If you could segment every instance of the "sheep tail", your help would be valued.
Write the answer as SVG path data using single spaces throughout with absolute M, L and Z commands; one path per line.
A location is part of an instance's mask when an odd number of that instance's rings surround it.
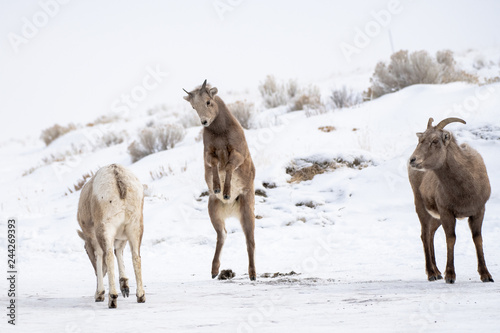
M 120 169 L 116 164 L 111 164 L 110 166 L 113 170 L 115 177 L 118 189 L 120 195 L 120 199 L 125 199 L 127 191 L 127 187 Z

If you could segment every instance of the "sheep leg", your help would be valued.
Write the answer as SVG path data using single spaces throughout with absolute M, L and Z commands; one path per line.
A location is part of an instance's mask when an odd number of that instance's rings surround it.
M 230 153 L 229 154 L 229 159 L 225 169 L 226 172 L 225 179 L 223 195 L 225 200 L 229 200 L 230 199 L 231 191 L 231 185 L 232 175 L 235 170 L 244 162 L 244 157 L 237 151 L 230 148 L 229 149 Z
M 115 255 L 117 259 L 119 272 L 119 277 L 120 289 L 124 298 L 129 296 L 129 290 L 128 279 L 126 276 L 125 271 L 125 267 L 123 257 L 123 252 L 126 245 L 126 241 L 124 240 L 115 240 Z
M 221 192 L 221 187 L 219 175 L 219 170 L 218 163 L 219 163 L 218 159 L 213 157 L 211 162 L 212 166 L 213 187 L 213 190 L 215 194 L 217 194 Z
M 210 150 L 205 153 L 205 164 L 210 168 L 212 175 L 212 188 L 215 194 L 217 194 L 221 192 L 221 188 L 219 174 L 219 160 L 216 154 L 215 148 L 211 148 Z
M 114 261 L 114 255 L 113 242 L 109 239 L 105 242 L 106 244 L 105 259 L 108 270 L 108 277 L 109 293 L 108 308 L 117 308 L 117 302 L 118 294 L 116 288 L 115 282 Z
M 426 269 L 427 276 L 429 281 L 434 281 L 442 278 L 441 273 L 437 267 L 435 259 L 434 244 L 434 236 L 437 229 L 440 225 L 440 221 L 433 218 L 429 215 L 422 203 L 417 203 L 417 214 L 421 223 L 421 238 L 424 250 Z
M 456 236 L 455 232 L 456 222 L 454 216 L 447 212 L 440 211 L 440 215 L 442 223 L 443 228 L 445 233 L 447 246 L 447 261 L 445 273 L 445 279 L 446 283 L 452 284 L 456 281 L 456 276 L 454 266 L 454 248 L 456 240 Z
M 217 241 L 216 248 L 212 264 L 211 274 L 213 279 L 219 274 L 220 262 L 220 256 L 225 240 L 227 236 L 227 232 L 225 228 L 225 224 L 224 220 L 221 215 L 221 205 L 222 205 L 221 201 L 214 196 L 210 196 L 208 206 L 209 215 L 213 226 L 217 234 Z
M 95 302 L 103 302 L 105 298 L 105 292 L 103 278 L 104 278 L 103 263 L 103 255 L 102 251 L 96 251 L 95 255 L 96 261 L 96 266 L 97 284 L 97 288 L 95 294 Z
M 429 279 L 432 281 L 433 280 L 438 280 L 443 278 L 436 264 L 435 256 L 434 239 L 435 233 L 441 224 L 441 222 L 435 218 L 431 218 L 429 222 L 430 226 L 429 227 L 429 239 L 428 243 L 429 249 L 429 254 L 431 261 L 432 271 L 432 275 L 431 275 L 433 279 Z
M 141 214 L 140 222 L 136 224 L 132 224 L 125 230 L 129 243 L 132 255 L 132 259 L 136 282 L 136 297 L 138 303 L 145 303 L 146 300 L 144 286 L 143 288 L 142 273 L 142 269 L 140 251 L 140 247 L 142 239 L 143 231 L 143 217 Z
M 254 192 L 252 187 L 252 190 L 245 194 L 243 194 L 238 197 L 240 207 L 240 222 L 246 239 L 248 256 L 249 260 L 249 266 L 248 271 L 250 280 L 256 280 L 255 257 L 254 255 L 255 251 L 255 245 L 254 232 L 255 226 L 254 203 Z
M 473 239 L 476 249 L 478 264 L 478 272 L 482 281 L 485 282 L 494 282 L 494 281 L 486 266 L 483 250 L 482 233 L 481 235 L 482 224 L 484 216 L 484 207 L 481 212 L 475 216 L 471 216 L 468 220 Z

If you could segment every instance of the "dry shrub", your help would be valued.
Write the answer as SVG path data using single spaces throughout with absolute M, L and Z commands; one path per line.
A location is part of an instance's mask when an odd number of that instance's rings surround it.
M 167 176 L 171 175 L 174 173 L 171 167 L 165 168 L 165 166 L 160 166 L 157 170 L 151 171 L 150 170 L 150 175 L 153 181 L 156 180 L 160 179 Z
M 70 188 L 68 188 L 69 193 L 77 192 L 78 191 L 83 188 L 83 187 L 89 178 L 90 179 L 94 174 L 93 170 L 89 172 L 84 174 L 81 179 L 78 179 L 76 183 L 73 186 L 73 190 Z
M 102 115 L 95 119 L 93 122 L 89 123 L 86 124 L 87 127 L 92 127 L 99 124 L 108 124 L 116 122 L 122 119 L 121 115 L 116 113 L 109 113 L 111 114 L 103 115 Z
M 337 89 L 332 91 L 332 93 L 330 97 L 332 101 L 334 108 L 338 108 L 351 107 L 355 105 L 360 104 L 363 100 L 361 94 L 354 92 L 352 88 L 348 88 L 344 85 L 341 89 Z
M 174 172 L 170 165 L 166 167 L 162 165 L 155 170 L 151 170 L 150 173 L 152 180 L 156 180 L 169 176 L 174 175 Z M 180 172 L 185 172 L 187 169 L 187 164 L 185 164 L 180 170 Z
M 286 88 L 286 91 L 289 98 L 292 99 L 294 98 L 299 94 L 300 90 L 297 80 L 291 79 L 288 82 L 288 83 L 285 88 Z
M 492 64 L 488 62 L 483 55 L 479 55 L 475 57 L 473 63 L 473 67 L 477 70 L 479 70 L 483 68 L 488 67 Z
M 371 163 L 371 161 L 367 161 L 362 158 L 356 158 L 352 161 L 347 161 L 341 158 L 337 158 L 330 161 L 313 161 L 306 159 L 302 159 L 292 162 L 290 166 L 286 168 L 286 173 L 292 176 L 288 183 L 296 183 L 313 179 L 315 175 L 321 174 L 328 171 L 332 171 L 342 167 L 346 167 L 360 170 L 368 167 Z
M 44 129 L 41 134 L 40 139 L 42 139 L 47 146 L 56 139 L 61 136 L 71 131 L 76 129 L 76 126 L 71 123 L 66 126 L 62 126 L 58 124 L 56 124 L 51 127 Z
M 171 149 L 184 138 L 185 134 L 184 128 L 178 125 L 172 124 L 168 124 L 162 126 L 146 128 L 141 131 L 139 135 L 138 141 L 134 141 L 128 148 L 128 151 L 134 163 L 146 156 L 165 150 Z
M 322 106 L 321 99 L 320 89 L 316 86 L 310 86 L 302 92 L 298 96 L 295 100 L 293 106 L 291 110 L 293 111 L 304 110 L 308 108 L 313 109 L 317 109 Z
M 392 54 L 389 66 L 380 61 L 376 66 L 374 73 L 370 79 L 371 85 L 369 89 L 364 94 L 365 100 L 370 99 L 377 98 L 385 94 L 398 91 L 408 86 L 416 84 L 439 84 L 460 81 L 471 83 L 478 83 L 477 76 L 470 74 L 456 68 L 452 52 L 448 50 L 437 52 L 436 57 L 432 58 L 427 51 L 416 51 L 410 54 L 407 50 L 402 50 Z
M 119 132 L 121 133 L 113 132 L 108 132 L 102 136 L 101 141 L 104 146 L 109 147 L 115 145 L 120 144 L 124 142 L 124 137 L 126 136 L 126 132 Z
M 229 110 L 235 117 L 239 122 L 243 128 L 248 129 L 251 127 L 251 121 L 254 115 L 255 110 L 254 103 L 249 102 L 245 101 L 237 101 L 233 103 L 227 105 Z
M 259 86 L 259 91 L 264 101 L 264 105 L 268 108 L 273 108 L 277 107 L 281 105 L 286 105 L 288 101 L 287 96 L 286 89 L 283 83 L 278 83 L 275 77 L 269 74 L 264 81 Z
M 167 106 L 164 104 L 160 104 L 162 105 L 157 105 L 148 109 L 146 113 L 151 116 L 152 115 L 157 114 L 155 113 L 163 112 L 168 110 Z
M 195 110 L 190 110 L 186 112 L 180 117 L 179 122 L 184 128 L 188 128 L 198 126 L 202 125 L 201 124 L 200 119 L 196 112 L 192 112 Z
M 36 170 L 39 168 L 37 167 L 33 167 L 29 168 L 28 170 L 26 170 L 22 173 L 22 177 L 24 177 L 31 174 Z
M 55 162 L 62 162 L 66 160 L 66 157 L 69 155 L 61 154 L 51 154 L 48 156 L 46 156 L 42 158 L 43 165 L 47 165 L 51 164 Z
M 484 85 L 496 83 L 500 82 L 500 76 L 498 76 L 494 77 L 487 78 L 479 85 Z

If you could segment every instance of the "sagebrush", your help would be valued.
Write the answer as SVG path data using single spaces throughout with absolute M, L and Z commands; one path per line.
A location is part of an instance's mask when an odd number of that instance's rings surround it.
M 277 82 L 276 78 L 272 75 L 268 75 L 264 81 L 259 86 L 259 90 L 264 102 L 265 108 L 273 108 L 277 107 L 281 105 L 286 105 L 288 101 L 286 89 L 285 84 Z
M 342 88 L 333 90 L 330 98 L 332 102 L 334 108 L 344 108 L 351 107 L 358 104 L 362 103 L 362 97 L 360 93 L 355 92 L 352 88 L 348 88 L 344 85 Z
M 323 105 L 321 101 L 321 94 L 319 88 L 316 86 L 312 85 L 304 89 L 300 89 L 296 96 L 293 100 L 293 104 L 291 110 L 292 111 L 306 110 L 310 109 L 317 110 L 323 108 Z
M 47 146 L 56 139 L 65 134 L 71 131 L 76 129 L 76 126 L 71 123 L 66 126 L 62 126 L 58 124 L 56 124 L 48 128 L 44 129 L 41 133 L 40 139 L 42 139 Z
M 139 134 L 138 140 L 133 142 L 128 148 L 128 151 L 134 163 L 146 156 L 165 150 L 171 149 L 185 137 L 185 131 L 183 127 L 175 124 L 166 124 L 168 125 L 157 126 L 143 129 Z
M 410 53 L 406 50 L 402 50 L 393 54 L 388 65 L 383 62 L 378 63 L 370 80 L 371 84 L 370 88 L 364 93 L 365 100 L 373 99 L 392 92 L 398 91 L 408 86 L 416 84 L 439 84 L 460 81 L 471 83 L 478 83 L 478 77 L 457 68 L 452 52 L 448 50 L 438 51 L 435 58 L 431 57 L 427 51 L 417 51 Z
M 243 128 L 248 129 L 251 127 L 251 122 L 255 112 L 254 103 L 245 101 L 237 101 L 227 105 L 229 110 L 235 117 L 239 122 Z

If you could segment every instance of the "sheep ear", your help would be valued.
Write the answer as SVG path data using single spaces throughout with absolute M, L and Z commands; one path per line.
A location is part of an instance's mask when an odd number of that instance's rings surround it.
M 192 93 L 187 91 L 183 88 L 183 91 L 188 95 L 183 97 L 183 98 L 188 101 L 190 101 L 193 96 L 193 94 Z
M 218 89 L 215 87 L 214 87 L 210 89 L 209 92 L 210 97 L 212 98 L 218 93 Z
M 444 131 L 443 130 L 442 139 L 446 146 L 450 141 L 451 136 L 450 132 Z
M 416 133 L 417 137 L 420 138 L 423 136 L 423 133 L 419 132 L 420 133 Z

